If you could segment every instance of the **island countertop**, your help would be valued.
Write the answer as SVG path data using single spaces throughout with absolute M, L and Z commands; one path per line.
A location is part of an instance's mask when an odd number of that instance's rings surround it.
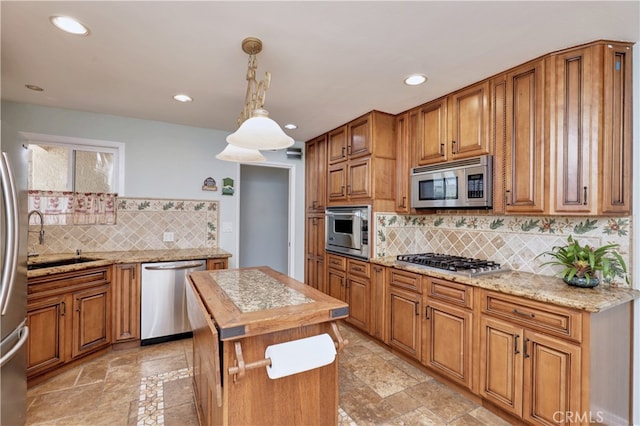
M 348 317 L 348 305 L 313 288 L 268 267 L 254 267 L 228 270 L 202 271 L 190 273 L 190 278 L 206 309 L 216 323 L 219 329 L 220 340 L 231 340 L 289 329 L 301 326 L 337 320 Z

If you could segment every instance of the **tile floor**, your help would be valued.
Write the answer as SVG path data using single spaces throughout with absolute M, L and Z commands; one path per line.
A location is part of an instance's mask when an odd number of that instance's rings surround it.
M 181 426 L 198 425 L 191 387 L 191 341 L 187 339 L 163 344 L 110 352 L 29 389 L 27 396 L 27 425 L 110 425 L 177 425 Z M 350 341 L 340 359 L 339 426 L 365 425 L 508 425 L 504 421 L 477 404 L 450 389 L 422 371 L 393 354 L 387 349 L 347 326 L 341 326 L 342 335 Z

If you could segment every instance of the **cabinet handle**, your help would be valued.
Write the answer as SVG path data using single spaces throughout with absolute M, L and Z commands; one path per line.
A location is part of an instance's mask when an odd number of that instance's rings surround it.
M 350 155 L 352 154 L 352 147 L 353 146 L 349 145 L 347 147 L 347 154 Z
M 505 190 L 505 195 L 506 205 L 511 205 L 510 199 L 510 195 L 511 191 L 509 190 Z
M 534 318 L 536 316 L 532 313 L 529 313 L 520 311 L 516 309 L 513 309 L 512 312 L 513 313 L 517 315 L 518 315 L 530 318 Z
M 443 143 L 441 143 L 440 146 L 440 153 L 439 151 L 440 156 L 444 156 L 444 148 L 445 144 Z
M 402 204 L 399 205 L 400 208 L 406 208 L 406 198 L 408 197 L 404 196 L 402 198 Z
M 418 302 L 414 302 L 415 310 L 415 315 L 418 316 L 420 315 L 419 311 Z
M 346 149 L 347 148 L 343 147 L 341 149 L 341 158 L 344 157 L 345 157 L 345 153 Z
M 341 186 L 341 195 L 340 193 L 341 197 L 343 195 L 345 195 L 345 186 L 343 186 L 345 185 Z
M 350 195 L 351 195 L 351 185 L 347 185 L 347 194 Z
M 428 304 L 425 308 L 425 319 L 430 320 L 429 313 L 429 306 Z
M 588 190 L 587 186 L 584 186 L 583 189 L 584 200 L 583 205 L 587 205 L 587 196 Z
M 77 308 L 76 310 L 77 312 L 81 312 L 81 306 L 80 299 L 76 299 L 77 304 Z
M 518 344 L 519 334 L 514 334 L 514 354 L 519 354 L 520 352 L 518 349 Z
M 66 304 L 63 300 L 63 302 L 61 302 L 61 314 L 59 315 L 64 316 L 66 313 Z
M 457 146 L 457 142 L 454 140 L 452 140 L 452 152 L 454 153 L 458 153 Z
M 524 354 L 524 358 L 529 358 L 530 356 L 528 352 L 527 346 L 530 339 L 526 338 L 524 341 L 523 348 Z

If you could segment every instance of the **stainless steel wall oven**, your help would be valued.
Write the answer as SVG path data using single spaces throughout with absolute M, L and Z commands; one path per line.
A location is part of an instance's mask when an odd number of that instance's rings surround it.
M 325 209 L 326 221 L 326 229 L 325 238 L 327 251 L 369 260 L 370 256 L 370 249 L 369 245 L 370 237 L 371 211 L 371 206 L 341 206 L 339 207 L 328 207 Z

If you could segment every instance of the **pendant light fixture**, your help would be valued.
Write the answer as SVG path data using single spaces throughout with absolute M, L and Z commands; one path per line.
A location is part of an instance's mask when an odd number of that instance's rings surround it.
M 269 72 L 265 72 L 265 80 L 256 81 L 257 61 L 256 55 L 262 50 L 262 41 L 250 36 L 242 41 L 242 50 L 249 55 L 248 69 L 246 78 L 248 82 L 244 107 L 238 119 L 239 128 L 232 134 L 226 137 L 226 141 L 232 146 L 249 150 L 272 150 L 285 148 L 293 145 L 294 140 L 283 131 L 275 121 L 268 117 L 268 113 L 264 106 L 266 92 L 269 87 L 271 76 Z M 227 151 L 227 147 L 220 155 Z M 229 149 L 235 152 L 237 150 Z M 258 153 L 263 159 L 262 155 Z
M 216 155 L 216 158 L 220 160 L 238 162 L 262 162 L 267 160 L 258 150 L 253 149 L 249 149 L 238 147 L 234 145 L 228 144 L 226 148 L 223 151 Z

